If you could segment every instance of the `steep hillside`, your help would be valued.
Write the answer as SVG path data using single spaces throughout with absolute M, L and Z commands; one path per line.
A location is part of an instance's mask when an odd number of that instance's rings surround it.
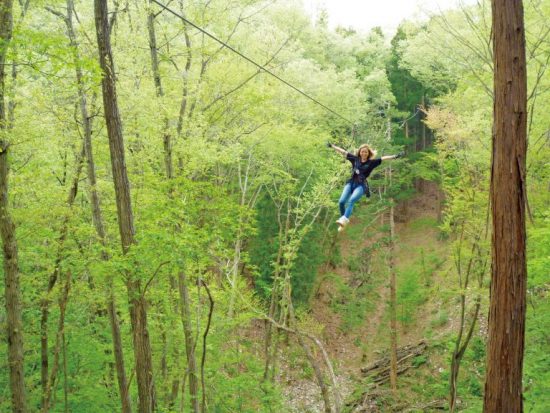
M 333 265 L 327 265 L 320 275 L 311 303 L 311 321 L 321 327 L 320 335 L 333 361 L 340 384 L 340 392 L 351 401 L 351 393 L 361 389 L 364 374 L 360 370 L 383 357 L 389 346 L 389 273 L 387 263 L 388 253 L 384 238 L 387 234 L 387 216 L 374 218 L 367 213 L 367 203 L 360 203 L 349 227 L 336 237 Z M 432 347 L 453 328 L 453 316 L 449 314 L 449 306 L 453 306 L 442 292 L 452 287 L 452 277 L 449 277 L 448 244 L 440 239 L 437 224 L 441 194 L 434 183 L 425 181 L 419 184 L 417 196 L 397 207 L 395 216 L 397 243 L 395 259 L 397 272 L 397 291 L 398 347 L 413 345 L 425 340 L 429 343 L 427 353 L 416 358 L 415 365 L 423 364 L 422 373 L 438 377 L 447 367 L 448 361 L 440 357 L 445 350 L 433 352 Z M 322 411 L 315 382 L 307 378 L 299 380 L 290 380 L 292 390 L 288 396 L 292 399 L 295 411 Z M 365 411 L 376 411 L 377 401 L 370 401 L 371 407 Z M 442 382 L 441 397 L 445 397 L 446 377 Z M 407 398 L 411 394 L 407 389 L 400 397 Z M 384 394 L 384 386 L 374 392 Z

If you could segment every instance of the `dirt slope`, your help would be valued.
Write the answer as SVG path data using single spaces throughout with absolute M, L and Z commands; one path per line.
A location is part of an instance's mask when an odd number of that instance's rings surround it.
M 337 241 L 341 254 L 341 263 L 333 268 L 327 267 L 317 276 L 320 281 L 311 302 L 311 314 L 312 322 L 322 327 L 320 337 L 324 343 L 334 365 L 342 395 L 346 398 L 353 389 L 355 383 L 361 376 L 360 369 L 379 357 L 381 352 L 387 348 L 390 333 L 387 325 L 389 290 L 385 250 L 375 243 L 384 235 L 379 233 L 382 217 L 372 222 L 372 217 L 361 216 L 361 205 L 345 233 L 338 236 Z M 445 265 L 444 258 L 447 254 L 446 245 L 438 240 L 437 222 L 441 195 L 436 185 L 430 182 L 422 182 L 415 197 L 397 207 L 395 213 L 397 244 L 395 260 L 398 274 L 398 292 L 400 280 L 406 277 L 405 272 L 413 268 L 430 273 L 423 280 L 426 284 L 436 282 L 430 277 L 434 270 L 441 270 Z M 437 313 L 438 301 L 434 299 L 416 307 L 413 322 L 403 323 L 398 327 L 398 346 L 417 342 L 423 338 L 425 330 Z M 313 378 L 289 379 L 292 383 L 287 394 L 292 403 L 292 410 L 296 412 L 312 412 L 323 411 L 318 395 L 319 391 Z M 354 326 L 346 325 L 346 313 L 354 314 Z M 355 293 L 361 289 L 366 290 L 365 303 Z M 348 308 L 353 300 L 357 300 L 355 307 Z M 358 320 L 357 314 L 365 316 Z

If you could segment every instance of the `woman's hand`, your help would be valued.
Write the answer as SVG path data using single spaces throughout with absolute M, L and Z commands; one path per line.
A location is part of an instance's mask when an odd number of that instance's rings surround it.
M 328 147 L 345 156 L 346 156 L 348 152 L 345 150 L 335 145 L 330 142 L 327 142 L 327 147 Z
M 380 159 L 383 160 L 381 161 L 388 160 L 397 159 L 402 157 L 406 154 L 402 151 L 395 155 L 382 156 Z

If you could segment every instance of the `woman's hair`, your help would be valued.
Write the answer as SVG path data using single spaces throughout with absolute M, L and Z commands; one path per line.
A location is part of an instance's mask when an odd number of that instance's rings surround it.
M 369 160 L 375 157 L 376 155 L 376 151 L 371 148 L 368 144 L 363 144 L 358 148 L 357 153 L 358 158 L 360 155 L 360 151 L 364 148 L 368 149 L 369 153 L 368 157 L 367 159 Z

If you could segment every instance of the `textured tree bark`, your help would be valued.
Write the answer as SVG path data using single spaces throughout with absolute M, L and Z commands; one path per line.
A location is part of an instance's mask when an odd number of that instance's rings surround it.
M 72 16 L 73 16 L 74 0 L 67 0 L 67 14 L 64 19 L 73 53 L 73 59 L 78 91 L 81 120 L 83 127 L 83 134 L 87 171 L 87 176 L 90 188 L 92 218 L 96 232 L 103 246 L 106 246 L 106 234 L 103 222 L 99 197 L 97 190 L 97 180 L 92 148 L 92 123 L 88 112 L 87 95 L 84 84 L 78 43 L 74 29 Z M 106 288 L 107 306 L 113 341 L 113 350 L 122 409 L 122 413 L 132 413 L 124 362 L 120 329 L 112 287 L 112 277 L 109 278 Z M 107 253 L 103 251 L 102 260 L 109 260 Z
M 96 30 L 100 64 L 103 73 L 102 84 L 104 111 L 108 134 L 113 178 L 116 198 L 118 221 L 123 253 L 127 253 L 131 245 L 135 243 L 135 233 L 131 203 L 129 182 L 126 169 L 121 119 L 119 114 L 116 90 L 114 65 L 110 42 L 110 30 L 106 0 L 94 0 L 94 7 Z M 149 413 L 154 411 L 156 407 L 155 385 L 154 387 L 151 348 L 147 323 L 146 301 L 141 290 L 140 280 L 134 278 L 132 274 L 128 274 L 127 287 L 131 321 L 135 359 L 135 366 L 138 389 L 140 413 Z
M 13 18 L 13 5 L 12 0 L 4 0 L 0 5 L 0 135 L 0 235 L 2 239 L 3 252 L 5 291 L 6 325 L 8 349 L 8 359 L 12 408 L 13 413 L 23 413 L 27 411 L 24 379 L 24 361 L 22 312 L 18 254 L 15 226 L 9 212 L 8 189 L 9 162 L 8 157 L 9 145 L 5 136 L 8 128 L 6 115 L 5 94 L 6 89 L 5 80 L 6 75 L 5 68 L 7 49 L 12 36 Z
M 181 319 L 184 332 L 187 361 L 188 364 L 189 380 L 190 402 L 193 413 L 199 413 L 198 380 L 195 350 L 195 341 L 192 330 L 191 323 L 190 303 L 188 291 L 186 283 L 186 278 L 185 273 L 181 271 L 178 278 L 179 290 L 181 305 Z
M 492 0 L 493 21 L 494 103 L 494 114 L 491 186 L 491 200 L 493 228 L 492 239 L 492 273 L 487 350 L 487 367 L 484 402 L 484 412 L 523 412 L 522 393 L 522 376 L 524 345 L 526 301 L 526 280 L 527 276 L 525 250 L 526 243 L 525 220 L 526 187 L 525 174 L 527 112 L 526 107 L 526 73 L 525 38 L 522 0 Z
M 12 407 L 14 412 L 26 412 L 26 404 L 23 363 L 23 336 L 22 315 L 21 296 L 19 274 L 17 242 L 15 235 L 15 227 L 8 210 L 8 146 L 3 139 L 0 143 L 0 232 L 2 239 L 4 260 L 5 297 L 8 352 L 8 360 L 10 371 L 10 387 L 12 395 Z

